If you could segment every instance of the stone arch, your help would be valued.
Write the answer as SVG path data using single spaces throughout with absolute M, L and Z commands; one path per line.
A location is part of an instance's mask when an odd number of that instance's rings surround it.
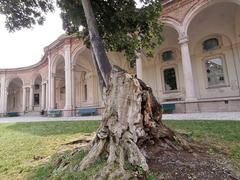
M 171 28 L 175 29 L 178 34 L 180 34 L 181 30 L 180 29 L 180 25 L 181 27 L 180 23 L 175 20 L 171 18 L 170 18 L 165 17 L 160 19 L 161 21 L 164 25 L 165 26 L 171 27 Z
M 179 33 L 179 29 L 177 29 L 170 25 L 166 23 L 163 29 L 162 35 L 164 40 L 161 45 L 160 45 L 156 51 L 154 57 L 155 55 L 155 59 L 158 58 L 159 54 L 159 52 L 161 52 L 165 49 L 176 49 L 178 54 L 180 52 L 177 50 L 179 46 L 178 43 Z M 146 62 L 144 63 L 148 63 L 150 62 Z
M 20 79 L 23 85 L 26 83 L 24 79 L 21 77 L 17 75 L 9 75 L 11 76 L 7 76 L 6 81 L 6 87 L 8 87 L 11 82 L 15 79 Z
M 23 81 L 19 77 L 15 77 L 8 81 L 7 92 L 8 92 L 7 99 L 7 112 L 22 112 L 23 110 Z
M 65 63 L 64 58 L 62 55 L 59 54 L 57 55 L 53 58 L 53 60 L 51 64 L 51 71 L 52 73 L 56 73 L 57 69 L 57 68 L 61 63 L 64 64 L 65 67 Z
M 96 106 L 98 105 L 98 81 L 97 74 L 95 68 L 95 67 L 90 50 L 85 47 L 80 47 L 74 52 L 72 57 L 73 77 L 73 94 L 74 98 L 73 99 L 73 103 L 75 107 Z
M 160 46 L 156 48 L 153 59 L 145 58 L 145 59 L 142 64 L 143 66 L 143 80 L 148 83 L 147 84 L 151 86 L 153 90 L 153 92 L 160 102 L 165 101 L 171 99 L 180 99 L 183 95 L 182 86 L 183 82 L 183 78 L 181 56 L 179 42 L 179 25 L 177 22 L 162 20 L 164 24 L 162 35 L 164 39 L 164 40 Z M 165 91 L 165 85 L 166 83 L 164 77 L 163 79 L 164 70 L 167 68 L 174 68 L 176 75 L 175 81 L 176 81 L 177 86 L 177 90 L 174 90 L 170 93 Z M 163 53 L 170 51 L 172 52 L 174 58 L 172 58 L 168 61 L 164 61 L 162 57 Z
M 94 62 L 93 62 L 90 50 L 85 47 L 80 47 L 82 48 L 77 49 L 74 53 L 72 57 L 73 57 L 72 60 L 72 65 L 74 66 L 79 65 L 83 67 L 80 67 L 84 69 L 81 69 L 87 72 L 90 71 L 88 72 L 94 71 Z
M 192 8 L 187 14 L 184 19 L 182 24 L 183 30 L 181 31 L 186 33 L 184 34 L 188 34 L 188 32 L 189 26 L 194 18 L 201 12 L 208 7 L 212 6 L 219 3 L 234 3 L 238 5 L 240 5 L 240 1 L 238 0 L 213 0 L 204 2 L 200 3 L 196 3 L 198 4 Z
M 77 56 L 80 54 L 81 54 L 86 50 L 87 50 L 86 46 L 79 46 L 73 50 L 72 55 L 72 64 L 76 63 Z
M 53 88 L 52 92 L 54 92 L 54 93 L 50 95 L 54 97 L 52 99 L 54 108 L 60 109 L 64 109 L 65 105 L 65 60 L 63 56 L 59 54 L 53 58 L 53 61 L 51 65 L 51 70 L 52 74 L 51 75 L 53 79 L 52 83 L 52 88 Z

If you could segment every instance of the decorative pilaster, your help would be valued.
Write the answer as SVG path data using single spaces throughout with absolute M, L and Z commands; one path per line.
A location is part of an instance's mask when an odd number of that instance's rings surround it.
M 191 61 L 189 49 L 188 42 L 188 37 L 186 36 L 184 36 L 179 38 L 179 43 L 181 47 L 182 62 L 183 70 L 184 79 L 185 87 L 185 100 L 188 101 L 196 100 L 196 97 L 194 85 L 193 74 Z

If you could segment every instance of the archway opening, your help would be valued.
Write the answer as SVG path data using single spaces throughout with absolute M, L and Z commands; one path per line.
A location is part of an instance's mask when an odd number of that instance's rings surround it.
M 55 98 L 55 108 L 60 109 L 64 109 L 65 105 L 65 62 L 63 57 L 61 55 L 56 61 L 55 67 L 53 73 L 54 71 L 54 88 L 55 94 L 54 92 Z
M 40 74 L 35 78 L 34 82 L 33 91 L 33 103 L 34 111 L 40 111 L 41 109 L 41 105 L 42 89 L 42 78 Z
M 193 65 L 193 71 L 195 74 L 197 80 L 195 85 L 199 98 L 218 98 L 235 96 L 239 96 L 239 79 L 240 71 L 238 70 L 240 67 L 238 62 L 239 60 L 239 51 L 240 47 L 238 43 L 239 41 L 240 19 L 240 7 L 237 3 L 229 2 L 225 2 L 213 3 L 209 6 L 205 7 L 199 7 L 200 10 L 192 16 L 191 20 L 188 27 L 189 43 Z
M 152 87 L 154 95 L 157 97 L 160 102 L 169 101 L 176 101 L 182 98 L 181 90 L 182 78 L 183 80 L 182 73 L 181 56 L 180 51 L 180 47 L 178 43 L 178 38 L 179 36 L 177 31 L 171 26 L 165 25 L 162 34 L 164 40 L 160 46 L 156 49 L 154 58 L 152 61 L 151 59 L 143 61 L 143 77 L 144 81 Z
M 94 106 L 98 106 L 99 100 L 100 99 L 99 92 L 98 81 L 94 67 L 93 60 L 92 60 L 90 52 L 86 49 L 85 51 L 77 53 L 75 57 L 73 62 L 74 68 L 74 75 L 73 77 L 74 81 L 74 85 L 73 89 L 74 93 L 73 93 L 75 98 L 74 98 L 73 102 L 74 102 L 76 108 Z
M 22 112 L 23 110 L 23 83 L 21 79 L 20 78 L 16 78 L 12 80 L 11 80 L 8 86 L 7 92 L 8 90 L 7 103 L 7 112 Z

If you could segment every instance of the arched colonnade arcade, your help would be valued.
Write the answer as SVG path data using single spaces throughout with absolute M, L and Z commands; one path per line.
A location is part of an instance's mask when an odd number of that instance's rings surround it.
M 240 0 L 184 0 L 178 1 L 166 1 L 163 7 L 163 12 L 160 18 L 164 25 L 163 33 L 164 41 L 156 50 L 153 58 L 148 58 L 144 54 L 140 54 L 136 64 L 136 71 L 130 68 L 122 53 L 118 53 L 112 52 L 108 53 L 111 63 L 119 66 L 134 73 L 152 87 L 153 91 L 159 102 L 163 104 L 174 104 L 176 107 L 173 112 L 196 112 L 239 111 L 240 107 Z M 62 35 L 55 41 L 44 49 L 45 54 L 40 62 L 32 66 L 14 69 L 0 69 L 0 114 L 4 114 L 8 112 L 15 111 L 22 113 L 29 114 L 44 110 L 49 111 L 56 109 L 62 111 L 64 116 L 71 116 L 76 114 L 76 109 L 89 107 L 102 108 L 103 104 L 99 88 L 98 79 L 90 50 L 86 48 L 80 40 L 71 36 Z

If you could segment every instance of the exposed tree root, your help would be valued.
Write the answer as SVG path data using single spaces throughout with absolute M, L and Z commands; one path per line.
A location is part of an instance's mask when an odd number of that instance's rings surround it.
M 101 156 L 107 157 L 107 165 L 96 177 L 96 179 L 106 179 L 104 178 L 113 179 L 117 178 L 124 179 L 129 179 L 130 175 L 124 170 L 124 164 L 127 160 L 131 165 L 141 167 L 146 172 L 150 171 L 146 160 L 150 155 L 147 150 L 151 146 L 158 146 L 164 149 L 184 150 L 191 151 L 192 147 L 185 139 L 168 128 L 161 122 L 162 112 L 161 107 L 153 95 L 150 87 L 149 87 L 140 80 L 120 69 L 115 67 L 111 75 L 111 82 L 106 95 L 105 107 L 106 107 L 101 126 L 98 130 L 95 138 L 92 143 L 91 149 L 87 155 L 74 169 L 80 171 L 81 171 L 87 168 Z

